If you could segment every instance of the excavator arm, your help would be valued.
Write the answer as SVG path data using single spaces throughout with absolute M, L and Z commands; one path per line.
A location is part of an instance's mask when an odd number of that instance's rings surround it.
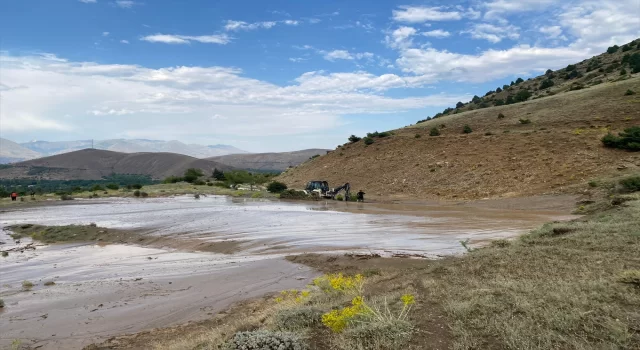
M 349 183 L 345 183 L 345 184 L 332 190 L 330 193 L 330 195 L 334 200 L 335 198 L 335 197 L 340 191 L 344 190 L 345 192 L 345 197 L 346 201 L 349 201 L 350 195 L 350 185 Z

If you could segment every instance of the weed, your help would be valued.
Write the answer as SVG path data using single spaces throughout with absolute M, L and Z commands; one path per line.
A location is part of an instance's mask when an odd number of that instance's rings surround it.
M 417 138 L 421 138 L 421 135 L 419 134 L 415 134 L 414 138 L 415 136 L 416 140 Z
M 140 197 L 141 195 L 141 191 L 137 190 L 133 192 L 133 195 L 136 197 Z
M 335 199 L 339 201 L 343 201 L 344 199 L 343 195 L 339 194 L 340 195 L 337 195 Z
M 464 125 L 463 129 L 463 133 L 468 134 L 473 132 L 471 131 L 473 131 L 469 125 Z
M 54 281 L 48 281 L 44 283 L 44 286 L 52 286 L 56 284 Z
M 497 239 L 499 240 L 495 240 L 491 241 L 491 245 L 492 247 L 503 248 L 509 247 L 511 244 L 512 243 L 508 240 L 504 239 Z
M 35 285 L 31 282 L 26 280 L 22 282 L 22 288 L 24 291 L 28 291 L 32 289 L 34 286 Z
M 21 346 L 21 341 L 18 339 L 14 339 L 11 343 L 11 350 L 19 350 Z
M 73 197 L 72 196 L 67 194 L 64 194 L 60 196 L 60 200 L 66 201 L 67 200 L 73 200 Z
M 620 180 L 620 184 L 623 188 L 624 191 L 629 192 L 633 192 L 640 191 L 640 176 L 633 176 Z
M 619 276 L 618 281 L 622 283 L 629 284 L 635 287 L 636 288 L 640 288 L 640 270 L 635 269 L 637 270 L 627 270 L 622 272 Z
M 472 252 L 474 249 L 470 247 L 469 246 L 470 239 L 467 239 L 463 241 L 462 240 L 458 242 L 462 245 L 462 247 L 468 252 Z
M 2 251 L 1 255 L 3 256 L 1 257 L 6 257 L 10 254 L 6 251 Z
M 409 321 L 395 320 L 394 321 L 381 323 L 363 323 L 355 326 L 344 331 L 339 338 L 338 345 L 341 349 L 348 350 L 375 350 L 400 349 L 408 344 L 411 338 L 413 327 Z
M 251 198 L 257 199 L 258 198 L 262 198 L 264 197 L 264 193 L 260 192 L 256 192 L 252 194 Z
M 599 186 L 599 183 L 597 181 L 593 180 L 592 180 L 588 182 L 588 185 L 591 187 L 595 188 Z
M 0 308 L 4 308 L 5 307 L 5 303 L 3 299 L 0 299 Z
M 628 89 L 625 93 L 624 95 L 627 96 L 633 95 L 636 93 L 632 90 Z
M 145 198 L 146 198 L 150 195 L 148 193 L 143 191 L 144 192 L 140 192 L 140 197 Z
M 486 131 L 484 135 L 487 136 L 491 136 L 495 134 L 489 131 L 487 133 Z

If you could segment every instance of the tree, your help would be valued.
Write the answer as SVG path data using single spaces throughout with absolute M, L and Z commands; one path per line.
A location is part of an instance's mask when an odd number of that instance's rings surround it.
M 215 168 L 213 172 L 212 177 L 216 180 L 220 181 L 224 181 L 225 179 L 225 177 L 224 172 L 221 171 L 216 168 Z
M 613 45 L 615 46 L 612 46 L 607 49 L 607 53 L 610 54 L 612 54 L 618 51 L 619 47 L 618 45 Z
M 434 127 L 430 129 L 430 134 L 428 135 L 433 136 L 439 136 L 440 134 L 440 130 L 436 127 Z
M 202 170 L 195 168 L 190 168 L 185 171 L 183 179 L 187 182 L 192 183 L 198 179 L 200 177 L 204 175 L 202 171 Z
M 635 53 L 629 57 L 628 62 L 631 68 L 632 73 L 640 73 L 640 53 L 637 52 Z
M 509 89 L 509 85 L 505 85 L 507 84 L 503 85 L 503 90 L 508 90 Z
M 472 102 L 475 103 L 479 102 L 482 99 L 476 95 L 474 95 L 473 99 L 472 97 Z
M 516 81 L 515 84 L 517 85 L 525 81 L 523 79 L 519 77 Z
M 510 86 L 514 86 L 515 84 L 515 82 L 513 81 L 511 81 Z
M 460 108 L 464 107 L 464 103 L 460 102 L 459 101 L 456 105 L 456 108 Z
M 549 79 L 547 79 L 541 83 L 539 88 L 542 89 L 546 89 L 551 87 L 555 85 L 554 84 L 553 80 Z
M 503 91 L 499 86 L 496 90 L 496 93 L 499 93 Z
M 628 45 L 624 45 L 622 48 L 622 52 L 626 52 L 631 50 L 633 49 L 631 45 L 629 43 Z
M 512 95 L 508 95 L 506 99 L 505 104 L 507 105 L 515 103 L 514 99 Z
M 272 193 L 280 193 L 287 189 L 288 188 L 286 184 L 282 183 L 283 182 L 273 181 L 275 182 L 271 182 L 267 187 L 267 190 Z
M 352 143 L 353 143 L 357 142 L 361 140 L 361 138 L 354 135 L 352 135 L 347 139 Z
M 374 142 L 373 138 L 369 137 L 365 137 L 364 140 L 364 144 L 366 145 L 370 145 L 374 143 L 375 141 Z
M 568 65 L 566 68 L 566 71 L 570 72 L 571 71 L 575 71 L 577 69 L 576 65 L 570 65 L 572 64 Z
M 497 106 L 501 106 L 505 104 L 504 100 L 502 99 L 497 99 L 494 101 L 494 105 Z
M 472 132 L 472 130 L 470 126 L 468 125 L 464 125 L 463 129 L 463 133 L 468 134 Z
M 545 72 L 545 76 L 546 75 L 548 76 L 553 74 L 553 71 L 550 69 L 549 69 Z
M 110 183 L 111 184 L 107 184 L 106 187 L 108 189 L 114 190 L 118 190 L 119 189 L 119 185 L 118 184 Z

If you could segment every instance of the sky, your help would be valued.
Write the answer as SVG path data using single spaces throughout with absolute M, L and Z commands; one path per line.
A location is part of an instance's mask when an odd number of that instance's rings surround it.
M 201 144 L 228 144 L 253 152 L 286 151 L 309 148 L 333 148 L 346 142 L 349 134 L 361 135 L 405 126 L 516 79 L 536 76 L 549 69 L 557 69 L 604 52 L 610 46 L 623 44 L 640 37 L 640 0 L 596 0 L 374 1 L 315 1 L 119 0 L 0 0 L 0 136 L 14 141 L 137 138 L 180 141 Z

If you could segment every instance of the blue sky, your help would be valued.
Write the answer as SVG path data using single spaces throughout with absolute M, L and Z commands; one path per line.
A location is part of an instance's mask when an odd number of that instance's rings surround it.
M 556 69 L 603 52 L 608 46 L 625 43 L 640 37 L 640 0 L 564 1 L 554 0 L 420 1 L 190 1 L 168 0 L 142 1 L 116 0 L 0 0 L 0 136 L 16 141 L 127 138 L 162 139 L 204 144 L 227 143 L 253 152 L 291 150 L 315 147 L 333 148 L 351 135 L 402 127 L 518 78 L 535 76 L 549 68 Z

